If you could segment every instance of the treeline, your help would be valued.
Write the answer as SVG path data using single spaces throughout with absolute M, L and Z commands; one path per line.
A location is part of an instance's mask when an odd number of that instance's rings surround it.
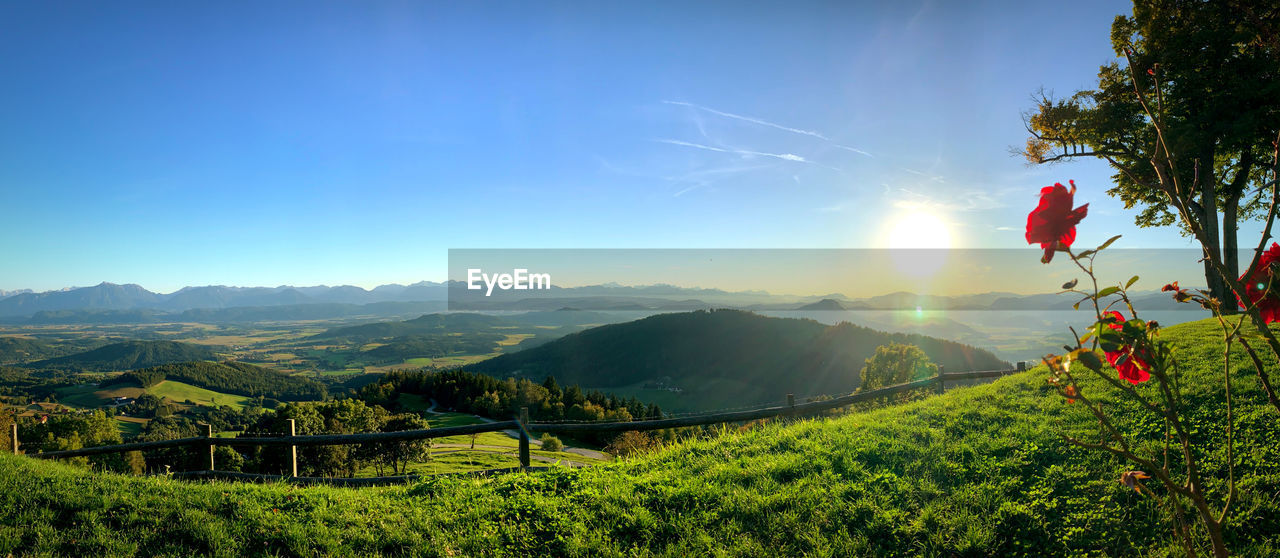
M 229 409 L 209 410 L 201 416 L 169 416 L 151 420 L 136 440 L 141 441 L 169 440 L 204 435 L 198 422 L 210 422 L 217 430 L 232 429 L 243 430 L 241 436 L 279 436 L 288 433 L 288 420 L 294 420 L 296 435 L 345 434 L 429 429 L 426 419 L 411 413 L 393 414 L 382 408 L 353 398 L 321 402 L 288 403 L 269 413 L 256 408 L 238 412 Z M 429 459 L 430 440 L 353 445 L 307 446 L 297 448 L 299 472 L 301 476 L 352 477 L 371 467 L 377 475 L 406 472 L 409 464 Z M 216 470 L 287 475 L 290 458 L 287 447 L 239 446 L 217 446 L 214 455 Z M 141 460 L 134 465 L 152 472 L 204 469 L 207 455 L 189 448 L 165 448 L 142 452 Z
M 656 405 L 648 405 L 634 397 L 624 398 L 596 391 L 584 391 L 577 384 L 562 389 L 551 376 L 540 384 L 524 379 L 499 379 L 491 376 L 458 370 L 434 371 L 395 371 L 387 373 L 379 382 L 362 387 L 357 393 L 357 397 L 369 403 L 395 409 L 399 408 L 398 398 L 403 394 L 412 394 L 432 399 L 445 408 L 501 420 L 509 420 L 517 415 L 519 407 L 528 407 L 532 421 L 626 421 L 662 417 L 662 410 Z
M 117 384 L 132 385 L 147 388 L 166 380 L 173 380 L 220 392 L 253 397 L 259 396 L 284 401 L 324 400 L 327 396 L 327 390 L 324 385 L 307 378 L 286 375 L 270 369 L 239 362 L 205 362 L 201 361 L 159 366 L 127 372 L 113 379 L 103 382 L 103 386 Z

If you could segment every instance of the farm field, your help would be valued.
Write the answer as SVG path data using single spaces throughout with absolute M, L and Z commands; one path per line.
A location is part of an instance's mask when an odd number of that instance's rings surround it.
M 148 388 L 146 392 L 178 403 L 193 402 L 198 405 L 211 406 L 215 407 L 224 405 L 240 411 L 251 398 L 237 395 L 222 393 L 175 381 L 166 380 Z

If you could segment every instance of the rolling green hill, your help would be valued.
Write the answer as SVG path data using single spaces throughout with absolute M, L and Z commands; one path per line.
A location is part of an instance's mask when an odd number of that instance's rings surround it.
M 216 359 L 217 355 L 207 347 L 185 343 L 169 341 L 126 341 L 108 345 L 85 352 L 40 361 L 30 364 L 34 367 L 57 368 L 86 371 L 102 371 L 131 370 L 173 363 Z
M 49 358 L 66 354 L 68 350 L 55 344 L 35 339 L 11 336 L 2 336 L 0 340 L 0 364 L 14 364 Z
M 192 555 L 659 556 L 1069 556 L 1163 556 L 1181 553 L 1156 504 L 1116 481 L 1129 466 L 1105 454 L 1070 447 L 1058 435 L 1090 433 L 1093 419 L 1080 407 L 1051 394 L 1043 368 L 905 405 L 831 419 L 778 423 L 745 432 L 731 427 L 718 437 L 680 444 L 617 464 L 576 471 L 506 475 L 490 478 L 444 477 L 401 487 L 361 489 L 304 488 L 267 484 L 195 483 L 94 473 L 64 465 L 3 454 L 0 461 L 0 554 L 127 555 Z M 1237 473 L 1243 480 L 1227 531 L 1229 548 L 1244 556 L 1275 556 L 1280 544 L 1280 425 L 1247 367 L 1236 370 Z M 1208 485 L 1220 499 L 1223 478 L 1221 352 L 1214 324 L 1200 322 L 1164 330 L 1179 348 L 1189 418 L 1200 442 L 1213 442 L 1202 458 Z M 1162 428 L 1118 398 L 1108 405 L 1123 429 L 1155 434 Z M 1099 396 L 1101 382 L 1088 382 L 1084 389 Z
M 102 383 L 103 387 L 111 385 L 135 385 L 145 388 L 149 388 L 167 380 L 180 382 L 213 391 L 249 397 L 260 396 L 286 401 L 323 400 L 327 393 L 325 386 L 310 379 L 283 374 L 274 370 L 249 364 L 230 361 L 222 362 L 206 362 L 199 361 L 165 365 L 132 371 Z
M 593 328 L 522 351 L 506 354 L 465 367 L 469 370 L 499 377 L 525 377 L 539 381 L 550 375 L 562 383 L 607 390 L 650 383 L 682 388 L 680 399 L 654 390 L 628 392 L 646 401 L 661 395 L 664 409 L 681 410 L 722 408 L 777 401 L 785 394 L 826 394 L 851 391 L 859 385 L 858 373 L 877 346 L 892 342 L 916 344 L 934 361 L 953 371 L 1001 369 L 1011 366 L 987 351 L 958 343 L 919 335 L 886 333 L 845 323 L 831 327 L 812 320 L 767 317 L 735 309 L 657 315 L 636 321 Z

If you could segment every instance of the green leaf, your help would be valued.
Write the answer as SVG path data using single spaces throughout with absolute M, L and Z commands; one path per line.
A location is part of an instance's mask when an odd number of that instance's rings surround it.
M 1119 239 L 1123 235 L 1117 235 L 1112 237 L 1105 242 L 1096 249 L 1096 251 L 1100 251 L 1105 249 L 1111 245 L 1115 241 Z
M 1135 275 L 1129 279 L 1125 286 L 1125 290 L 1129 288 L 1139 280 L 1139 276 Z
M 1116 352 L 1126 344 L 1118 332 L 1109 329 L 1108 331 L 1099 336 L 1100 347 L 1106 352 Z
M 1074 256 L 1077 260 L 1086 258 L 1096 252 L 1096 250 L 1086 250 Z
M 1102 289 L 1096 296 L 1098 299 L 1115 294 L 1115 293 L 1119 292 L 1120 288 L 1116 286 L 1113 286 Z
M 1077 361 L 1078 361 L 1091 370 L 1096 371 L 1100 370 L 1102 366 L 1102 361 L 1097 355 L 1097 354 L 1090 350 L 1083 350 L 1077 354 Z

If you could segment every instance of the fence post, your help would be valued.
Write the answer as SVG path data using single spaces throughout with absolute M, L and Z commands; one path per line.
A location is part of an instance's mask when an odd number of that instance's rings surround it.
M 520 431 L 519 446 L 519 458 L 521 467 L 527 468 L 530 467 L 530 456 L 529 439 L 527 427 L 529 420 L 528 407 L 521 407 L 519 418 Z
M 206 470 L 211 471 L 215 470 L 214 455 L 215 446 L 210 442 L 208 445 L 208 453 L 207 466 Z M 213 432 L 212 425 L 208 423 L 203 424 L 205 437 L 211 439 L 213 438 Z
M 1026 369 L 1026 361 L 1018 361 L 1017 364 L 1016 369 L 1019 371 L 1025 371 Z
M 14 455 L 19 455 L 19 449 L 18 426 L 15 421 L 15 423 L 11 424 L 10 434 L 11 440 L 11 450 Z
M 795 400 L 794 395 L 795 394 L 789 393 L 787 395 L 787 404 L 789 408 L 794 408 L 795 404 Z
M 938 372 L 937 379 L 937 394 L 943 394 L 945 390 L 945 381 L 943 376 L 945 368 L 943 365 L 938 365 L 937 368 Z
M 297 446 L 293 444 L 290 448 L 290 464 L 291 462 L 290 475 L 292 477 L 297 477 Z M 296 436 L 296 428 L 295 419 L 287 419 L 288 427 L 288 435 L 292 437 Z

